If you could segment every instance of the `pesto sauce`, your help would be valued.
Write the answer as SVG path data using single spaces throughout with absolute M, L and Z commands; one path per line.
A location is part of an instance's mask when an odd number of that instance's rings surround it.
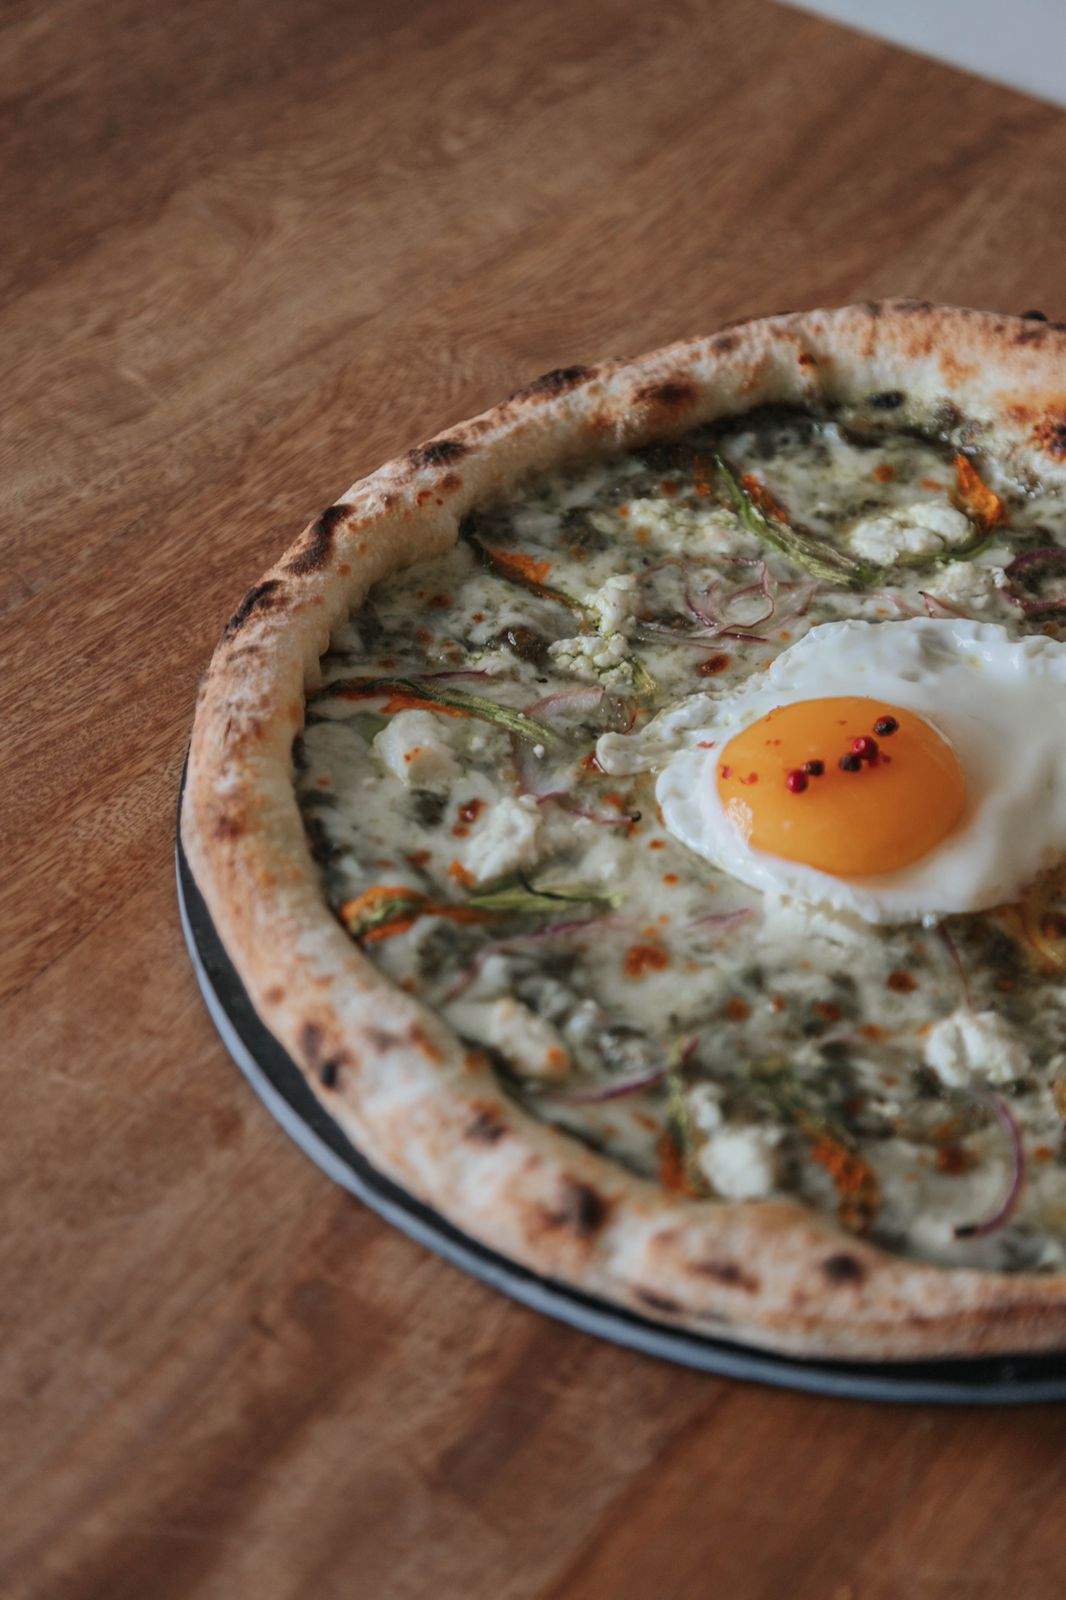
M 535 476 L 468 518 L 452 552 L 383 581 L 333 637 L 294 757 L 298 798 L 329 904 L 352 920 L 364 894 L 385 884 L 431 907 L 469 907 L 500 883 L 511 888 L 510 908 L 474 921 L 428 911 L 400 931 L 377 928 L 365 951 L 395 981 L 415 991 L 490 1055 L 505 1084 L 528 1108 L 644 1175 L 659 1173 L 664 1139 L 683 1138 L 687 1161 L 712 1137 L 720 1142 L 722 1193 L 788 1192 L 829 1213 L 840 1209 L 819 1129 L 870 1171 L 878 1192 L 869 1232 L 889 1248 L 934 1261 L 991 1268 L 1060 1270 L 1065 1262 L 1066 1178 L 1061 1107 L 1066 1100 L 1066 1001 L 1062 977 L 1035 957 L 1013 918 L 992 913 L 951 918 L 945 929 L 876 926 L 763 898 L 681 847 L 656 817 L 652 775 L 610 779 L 590 759 L 601 733 L 638 727 L 695 692 L 726 695 L 815 625 L 850 617 L 880 620 L 946 609 L 1023 634 L 1041 629 L 1066 638 L 1061 617 L 1026 618 L 1003 573 L 1018 551 L 1066 542 L 1066 505 L 1037 486 L 998 481 L 990 462 L 980 466 L 1009 513 L 974 555 L 954 562 L 936 527 L 955 528 L 953 452 L 945 444 L 889 429 L 893 417 L 821 417 L 770 408 L 669 442 Z M 987 1103 L 946 1088 L 922 1057 L 930 1025 L 964 1007 L 997 1016 L 1023 1042 L 1029 1067 L 1002 1091 L 1027 1146 L 1027 1186 L 1009 1223 L 984 1236 L 956 1238 L 955 1225 L 992 1214 L 1010 1179 L 1010 1147 Z M 923 569 L 891 565 L 866 589 L 829 583 L 758 539 L 731 505 L 712 466 L 715 452 L 807 536 L 847 553 L 859 527 L 866 542 L 932 539 L 938 553 Z M 556 738 L 550 748 L 505 726 L 434 707 L 434 696 L 452 690 L 540 720 Z M 424 682 L 427 701 L 347 697 L 337 686 L 381 677 Z M 732 626 L 714 641 L 693 640 L 694 612 L 711 602 Z M 598 1089 L 658 1074 L 669 1059 L 674 1067 L 644 1092 L 588 1103 Z

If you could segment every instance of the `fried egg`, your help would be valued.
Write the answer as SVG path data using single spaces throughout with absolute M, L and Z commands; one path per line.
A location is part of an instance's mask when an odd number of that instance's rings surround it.
M 891 622 L 846 621 L 818 626 L 734 694 L 695 697 L 647 729 L 661 756 L 675 744 L 657 779 L 656 793 L 664 824 L 686 847 L 756 889 L 859 914 L 869 922 L 900 922 L 980 909 L 1016 898 L 1029 881 L 1066 854 L 1066 645 L 1042 636 L 1013 641 L 1003 627 L 960 620 L 922 619 Z

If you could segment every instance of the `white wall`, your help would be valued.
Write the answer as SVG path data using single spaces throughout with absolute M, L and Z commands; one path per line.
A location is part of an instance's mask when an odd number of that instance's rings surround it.
M 1066 0 L 788 0 L 805 9 L 1060 104 L 1066 104 Z

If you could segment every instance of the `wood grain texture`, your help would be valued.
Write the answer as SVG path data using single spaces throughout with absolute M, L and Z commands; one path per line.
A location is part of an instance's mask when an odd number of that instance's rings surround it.
M 497 4 L 480 1 L 195 0 L 166 9 L 141 0 L 42 0 L 0 23 L 5 174 L 0 286 L 5 415 L 0 450 L 3 766 L 0 811 L 6 1225 L 0 1238 L 0 1341 L 4 1482 L 0 1511 L 0 1593 L 22 1600 L 304 1600 L 645 1600 L 1001 1600 L 1046 1600 L 1063 1592 L 1063 1412 L 951 1413 L 818 1401 L 705 1379 L 605 1347 L 506 1303 L 400 1238 L 331 1186 L 285 1140 L 228 1063 L 201 1008 L 177 930 L 171 860 L 175 792 L 198 674 L 235 599 L 306 520 L 364 470 L 552 366 L 639 350 L 749 314 L 893 293 L 1064 316 L 1066 120 L 1054 110 L 759 0 Z

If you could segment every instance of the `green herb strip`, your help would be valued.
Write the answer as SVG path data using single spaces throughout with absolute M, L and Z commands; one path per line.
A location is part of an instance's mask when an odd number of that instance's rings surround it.
M 326 687 L 317 698 L 339 697 L 353 700 L 378 696 L 394 695 L 453 711 L 502 727 L 531 743 L 557 748 L 565 742 L 551 727 L 521 712 L 501 705 L 485 697 L 456 690 L 437 689 L 424 682 L 402 678 L 340 679 Z
M 477 909 L 515 915 L 534 915 L 559 914 L 561 907 L 575 905 L 593 905 L 611 909 L 618 905 L 621 896 L 583 886 L 575 886 L 569 889 L 539 887 L 518 876 L 514 881 L 500 884 L 493 888 L 470 896 L 465 903 Z
M 977 523 L 973 536 L 965 543 L 930 554 L 898 557 L 890 566 L 878 567 L 858 559 L 766 514 L 756 503 L 721 456 L 712 457 L 731 506 L 747 530 L 819 579 L 853 589 L 868 588 L 887 581 L 893 570 L 931 571 L 952 563 L 975 558 L 994 542 L 996 533 Z
M 483 566 L 496 576 L 539 597 L 561 605 L 591 624 L 596 620 L 591 608 L 567 593 L 537 580 L 521 571 L 520 567 L 485 544 L 478 535 L 466 532 L 465 537 L 474 550 Z
M 765 514 L 755 503 L 720 454 L 714 453 L 713 460 L 718 476 L 731 506 L 745 528 L 764 543 L 769 545 L 821 580 L 853 588 L 866 587 L 879 575 L 879 570 L 817 539 Z

